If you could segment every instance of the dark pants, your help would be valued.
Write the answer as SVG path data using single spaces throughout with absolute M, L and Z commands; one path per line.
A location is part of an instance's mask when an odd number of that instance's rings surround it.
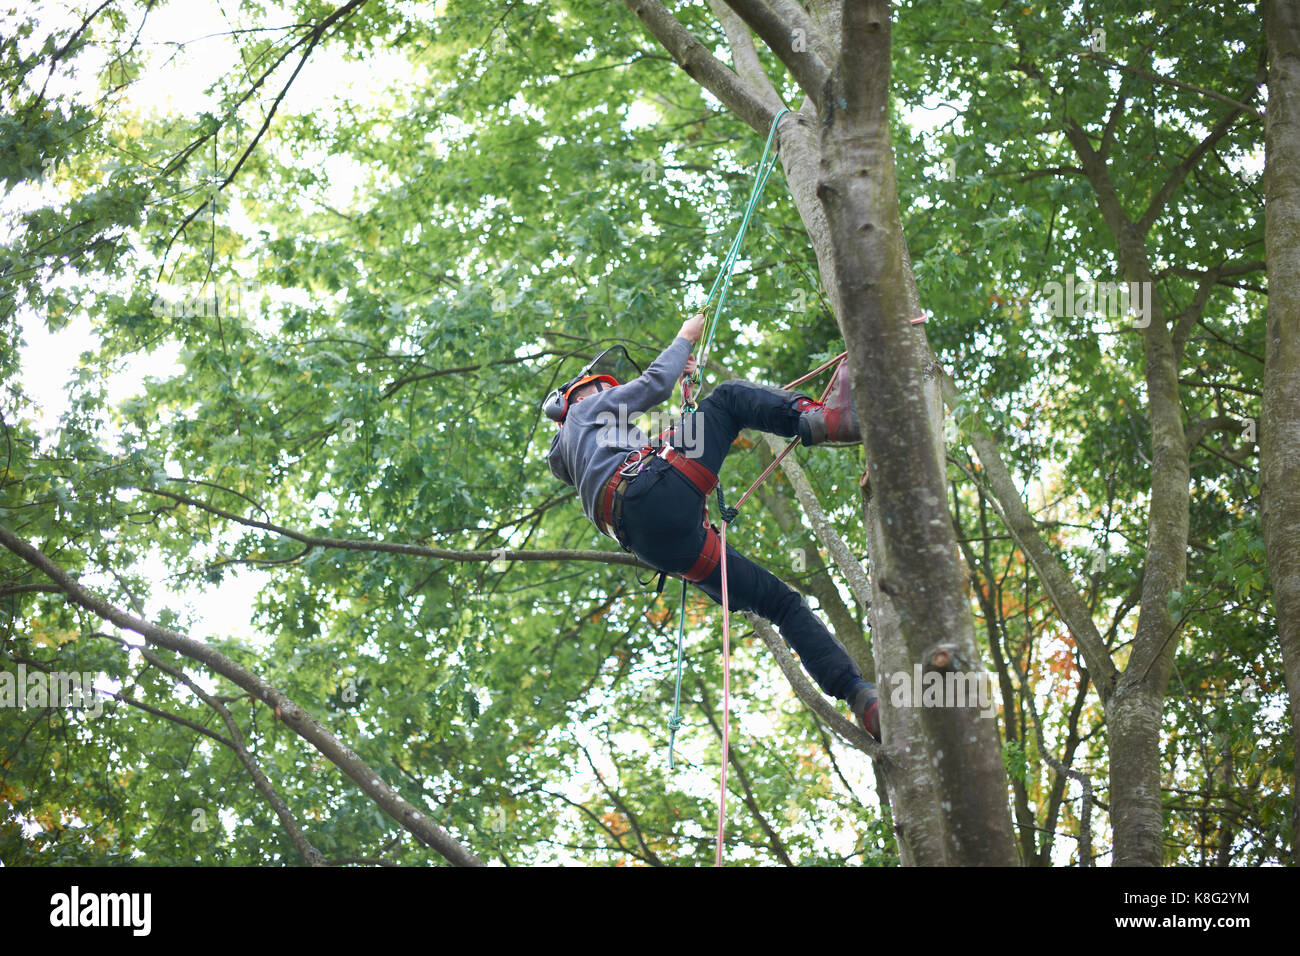
M 727 545 L 728 596 L 731 610 L 755 612 L 774 624 L 818 685 L 830 696 L 846 700 L 863 682 L 860 670 L 843 646 L 817 618 L 800 594 L 763 568 Z M 625 488 L 621 533 L 634 553 L 646 563 L 662 571 L 679 574 L 687 570 L 697 559 L 706 540 L 700 491 L 668 463 L 655 456 Z M 738 433 L 747 426 L 788 438 L 795 436 L 799 415 L 792 406 L 793 393 L 742 381 L 728 381 L 717 386 L 699 405 L 694 422 L 679 422 L 671 443 L 717 474 Z M 721 564 L 697 587 L 721 604 Z

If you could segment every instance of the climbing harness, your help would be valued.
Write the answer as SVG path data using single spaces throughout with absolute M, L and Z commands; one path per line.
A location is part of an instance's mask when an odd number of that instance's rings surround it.
M 686 478 L 706 498 L 718 482 L 717 476 L 701 464 L 678 451 L 670 445 L 665 444 L 660 446 L 646 445 L 629 453 L 624 462 L 617 466 L 604 486 L 599 505 L 597 525 L 602 532 L 615 539 L 626 552 L 632 550 L 621 534 L 623 498 L 628 482 L 639 474 L 650 457 L 660 457 Z M 683 574 L 685 581 L 701 581 L 708 577 L 718 562 L 718 548 L 716 541 L 710 540 L 693 566 Z M 711 537 L 716 537 L 716 530 Z

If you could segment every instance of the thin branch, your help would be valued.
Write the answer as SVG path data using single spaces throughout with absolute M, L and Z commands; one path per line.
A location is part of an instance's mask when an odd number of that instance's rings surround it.
M 389 553 L 466 562 L 490 562 L 497 559 L 525 561 L 589 561 L 649 568 L 632 554 L 620 552 L 595 550 L 523 550 L 499 549 L 453 550 L 406 543 L 373 541 L 312 535 L 268 522 L 244 518 L 187 496 L 151 488 L 141 488 L 146 492 L 197 508 L 245 526 L 274 533 L 314 547 L 364 552 Z
M 754 794 L 747 774 L 735 748 L 731 746 L 728 750 L 729 757 L 728 761 L 736 772 L 736 778 L 742 789 L 742 800 L 765 834 L 774 853 L 783 864 L 791 867 L 795 865 L 779 835 L 763 814 Z M 713 707 L 708 696 L 706 684 L 702 679 L 697 679 L 697 685 L 700 697 L 699 706 L 718 739 L 722 740 L 722 729 L 713 713 Z
M 108 695 L 112 698 L 128 705 L 188 728 L 212 739 L 231 749 L 235 749 L 233 741 L 206 727 L 196 722 L 175 714 L 159 709 L 120 692 L 115 692 Z
M 988 488 L 982 482 L 976 483 L 996 507 L 1004 525 L 1032 564 L 1060 617 L 1074 636 L 1091 672 L 1096 676 L 1099 693 L 1104 703 L 1114 687 L 1118 672 L 1068 572 L 1057 557 L 1051 553 L 1023 502 L 1001 457 L 995 438 L 977 421 L 970 429 L 970 440 L 984 469 Z M 942 371 L 942 385 L 945 401 L 951 409 L 960 404 L 960 396 L 950 375 Z
M 781 463 L 784 474 L 789 479 L 818 539 L 827 549 L 839 570 L 844 575 L 855 598 L 861 607 L 866 609 L 871 607 L 871 590 L 869 578 L 862 563 L 831 525 L 805 473 L 793 456 L 787 455 Z M 779 455 L 784 449 L 782 441 L 774 436 L 763 434 L 774 455 Z
M 1259 119 L 1263 118 L 1262 114 L 1245 100 L 1236 99 L 1221 93 L 1135 67 L 1120 63 L 1103 55 L 1099 56 L 1093 55 L 1092 59 L 1110 68 L 1159 84 L 1169 85 L 1205 96 L 1232 106 L 1240 112 L 1249 114 Z

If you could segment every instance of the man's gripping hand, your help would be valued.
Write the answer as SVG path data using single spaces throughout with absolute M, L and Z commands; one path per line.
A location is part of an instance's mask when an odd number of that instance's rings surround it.
M 703 313 L 699 313 L 684 322 L 677 336 L 686 338 L 694 344 L 699 342 L 704 331 L 705 317 Z

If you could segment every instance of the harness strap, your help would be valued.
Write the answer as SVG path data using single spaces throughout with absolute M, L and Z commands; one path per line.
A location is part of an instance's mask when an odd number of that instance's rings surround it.
M 658 449 L 648 445 L 628 453 L 624 461 L 617 466 L 605 484 L 600 498 L 596 523 L 601 532 L 616 540 L 627 550 L 626 546 L 616 535 L 615 509 L 621 498 L 623 482 L 634 475 L 628 473 L 630 467 L 644 461 L 647 456 L 653 453 L 672 466 L 706 497 L 718 485 L 718 476 L 701 463 L 678 451 L 670 445 L 665 445 Z
M 718 476 L 697 460 L 691 458 L 678 451 L 670 445 L 664 445 L 656 454 L 673 466 L 684 476 L 706 497 L 711 493 L 718 483 Z
M 709 525 L 705 543 L 701 552 L 692 566 L 682 575 L 685 580 L 698 583 L 708 578 L 718 565 L 722 554 L 722 549 L 718 531 L 714 526 Z
M 616 536 L 613 532 L 613 519 L 612 514 L 615 495 L 623 479 L 622 470 L 625 466 L 625 463 L 616 468 L 604 487 L 596 520 L 597 526 L 602 533 L 617 540 Z

